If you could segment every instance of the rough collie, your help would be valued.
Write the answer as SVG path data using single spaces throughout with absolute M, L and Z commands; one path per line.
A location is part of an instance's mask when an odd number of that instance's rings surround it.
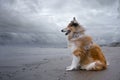
M 107 68 L 106 61 L 106 60 L 100 47 L 100 46 L 93 42 L 92 37 L 88 35 L 85 34 L 85 29 L 79 24 L 75 18 L 75 16 L 72 21 L 69 23 L 67 27 L 61 30 L 63 32 L 67 32 L 64 34 L 68 36 L 69 45 L 68 43 L 69 48 L 71 48 L 72 52 L 73 58 L 72 62 L 70 66 L 66 67 L 66 70 L 70 70 L 77 69 L 79 67 L 81 68 L 79 69 L 90 70 L 102 70 Z

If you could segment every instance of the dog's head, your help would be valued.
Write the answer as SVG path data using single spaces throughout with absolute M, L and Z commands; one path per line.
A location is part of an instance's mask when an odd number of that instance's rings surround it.
M 77 21 L 74 16 L 73 19 L 70 23 L 69 23 L 67 27 L 61 30 L 61 32 L 66 32 L 65 35 L 67 35 L 72 32 L 84 32 L 85 30 Z

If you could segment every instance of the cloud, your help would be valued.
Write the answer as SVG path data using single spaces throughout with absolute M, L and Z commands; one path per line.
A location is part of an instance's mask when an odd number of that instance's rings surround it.
M 39 22 L 37 21 L 42 19 L 40 18 L 43 16 L 47 17 L 46 20 L 48 19 L 48 21 L 53 20 L 53 24 L 60 24 L 64 22 L 64 24 L 68 21 L 74 16 L 76 16 L 81 23 L 85 24 L 90 23 L 95 21 L 95 23 L 102 23 L 102 24 L 108 21 L 111 17 L 114 22 L 116 18 L 119 14 L 117 11 L 118 3 L 118 1 L 110 0 L 91 0 L 93 1 L 85 0 L 66 0 L 66 2 L 65 2 L 62 0 L 50 0 L 52 1 L 46 0 L 47 1 L 39 0 L 11 0 L 13 1 L 7 0 L 1 0 L 1 2 L 0 3 L 2 12 L 0 12 L 4 15 L 0 16 L 8 19 L 10 15 L 11 16 L 15 18 L 15 19 L 19 21 L 19 20 L 23 21 L 20 19 L 25 19 L 27 20 L 22 23 L 24 24 L 25 22 L 28 23 L 34 20 L 35 22 Z M 7 23 L 7 20 L 6 21 Z M 57 22 L 54 22 L 55 21 Z
M 42 34 L 47 35 L 48 35 L 50 31 L 51 35 L 53 31 L 53 35 L 50 36 L 56 35 L 54 33 L 60 34 L 61 35 L 59 31 L 68 24 L 71 19 L 75 16 L 80 23 L 85 26 L 85 27 L 88 31 L 89 34 L 91 34 L 96 37 L 96 36 L 98 36 L 93 33 L 98 32 L 97 34 L 102 36 L 103 34 L 103 33 L 107 35 L 108 34 L 114 34 L 114 32 L 117 32 L 117 36 L 119 34 L 119 30 L 120 20 L 119 15 L 120 17 L 120 1 L 118 0 L 75 0 L 52 0 L 9 0 L 0 0 L 0 32 L 7 32 L 7 33 L 11 32 L 10 34 L 11 36 L 11 33 L 15 33 L 22 36 L 21 34 L 24 33 L 28 36 L 30 36 L 30 37 L 31 41 L 33 37 L 31 37 L 32 36 L 28 33 L 32 33 L 36 35 L 36 33 L 42 32 Z M 59 40 L 57 36 L 56 40 Z M 104 29 L 106 31 L 103 31 L 103 27 Z M 105 42 L 103 39 L 102 42 Z M 119 39 L 113 38 L 117 40 Z M 17 39 L 19 38 L 18 36 Z M 25 39 L 28 40 L 30 39 Z

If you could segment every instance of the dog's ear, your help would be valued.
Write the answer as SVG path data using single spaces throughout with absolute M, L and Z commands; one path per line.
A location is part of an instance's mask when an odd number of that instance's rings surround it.
M 70 24 L 70 26 L 72 26 L 77 27 L 79 24 L 74 16 L 73 19 Z
M 77 23 L 77 21 L 75 17 L 73 17 L 73 23 Z
M 76 21 L 76 19 L 77 18 L 73 17 L 73 21 Z

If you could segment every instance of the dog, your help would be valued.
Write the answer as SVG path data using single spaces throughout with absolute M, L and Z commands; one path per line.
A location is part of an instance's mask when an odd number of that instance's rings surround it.
M 67 27 L 61 30 L 61 32 L 65 32 L 65 36 L 66 35 L 68 36 L 68 40 L 69 42 L 68 47 L 71 48 L 72 54 L 72 58 L 73 56 L 72 62 L 70 66 L 66 67 L 66 70 L 73 70 L 78 68 L 79 67 L 81 68 L 79 69 L 88 70 L 93 70 L 97 71 L 106 69 L 107 67 L 107 65 L 105 57 L 99 45 L 94 42 L 93 41 L 92 37 L 88 35 L 85 34 L 85 30 L 83 26 L 79 24 L 75 18 L 75 16 L 72 21 L 69 23 Z

